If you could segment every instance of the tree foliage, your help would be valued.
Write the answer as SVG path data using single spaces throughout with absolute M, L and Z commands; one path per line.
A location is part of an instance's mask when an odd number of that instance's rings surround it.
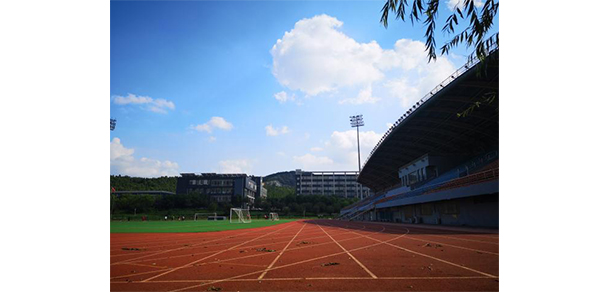
M 448 54 L 450 50 L 462 43 L 466 43 L 467 47 L 475 47 L 476 56 L 481 60 L 483 60 L 494 44 L 499 44 L 499 33 L 488 35 L 489 30 L 492 28 L 494 19 L 498 12 L 499 6 L 499 1 L 493 0 L 485 0 L 485 3 L 479 9 L 475 5 L 475 0 L 461 0 L 463 5 L 461 7 L 458 5 L 445 21 L 442 32 L 453 36 L 440 49 L 441 55 Z M 407 14 L 412 24 L 416 21 L 423 22 L 427 26 L 424 34 L 426 39 L 425 44 L 429 60 L 436 60 L 436 22 L 439 10 L 439 0 L 387 0 L 382 9 L 382 14 L 380 22 L 387 28 L 390 13 L 394 13 L 397 19 L 404 21 Z M 456 29 L 461 22 L 466 22 L 467 24 L 465 28 L 456 33 Z M 406 12 L 411 2 L 410 12 Z
M 133 214 L 135 208 L 138 214 L 144 213 L 153 214 L 162 214 L 176 212 L 186 212 L 186 210 L 205 210 L 227 215 L 230 208 L 241 206 L 243 198 L 233 197 L 231 202 L 215 202 L 210 196 L 203 193 L 194 191 L 187 194 L 159 195 L 111 194 L 111 214 Z M 337 213 L 344 207 L 357 201 L 356 198 L 349 199 L 340 197 L 311 195 L 303 196 L 297 196 L 293 187 L 283 186 L 267 185 L 267 199 L 256 198 L 254 206 L 265 212 L 277 212 L 283 215 L 305 215 L 330 214 Z M 111 187 L 118 191 L 137 191 L 157 190 L 175 192 L 177 177 L 142 178 L 123 176 L 111 176 Z
M 177 177 L 167 177 L 149 178 L 145 178 L 125 176 L 118 175 L 118 176 L 110 175 L 110 186 L 117 191 L 165 191 L 174 192 L 176 191 Z
M 267 198 L 282 198 L 291 195 L 295 195 L 296 193 L 295 189 L 292 187 L 282 186 L 268 185 L 264 185 L 267 190 Z

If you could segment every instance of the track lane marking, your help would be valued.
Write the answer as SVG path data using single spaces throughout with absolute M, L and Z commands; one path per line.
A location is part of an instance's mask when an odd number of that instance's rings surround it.
M 177 246 L 178 245 L 191 244 L 194 242 L 200 243 L 200 240 L 211 239 L 207 237 L 205 238 L 193 238 L 189 240 L 184 238 L 177 240 L 165 240 L 161 243 L 162 242 L 156 242 L 156 244 L 144 246 L 144 248 L 149 249 L 146 251 L 141 251 L 137 254 L 149 254 L 154 252 L 158 252 L 160 250 L 152 250 L 155 249 L 161 249 L 165 247 Z M 141 245 L 147 242 L 140 241 L 136 242 L 127 242 L 120 244 L 114 244 L 111 248 L 111 257 L 121 256 L 128 255 L 134 255 L 134 253 L 121 253 L 117 254 L 116 252 L 122 251 L 122 246 L 127 245 Z M 234 236 L 228 236 L 229 239 Z M 284 236 L 289 238 L 292 236 Z M 222 245 L 227 245 L 231 243 L 229 243 Z M 282 236 L 277 238 L 283 238 Z
M 378 277 L 373 273 L 365 266 L 354 256 L 347 250 L 329 234 L 319 225 L 317 225 L 329 238 L 343 250 L 357 263 L 373 278 L 375 279 Z
M 241 257 L 231 258 L 217 261 L 208 263 L 203 263 L 198 266 L 201 266 L 210 264 L 221 263 L 225 263 L 234 260 L 257 257 L 262 257 L 267 255 L 265 254 L 255 254 Z M 287 249 L 289 251 L 310 248 L 320 246 L 322 245 L 333 244 L 333 241 L 328 242 L 298 247 Z M 134 274 L 130 274 L 119 276 L 112 277 L 111 279 L 128 277 L 133 275 L 148 274 L 163 271 L 161 270 L 157 271 L 153 271 Z M 358 236 L 341 240 L 338 241 L 340 242 L 348 241 L 358 239 L 365 236 L 359 235 Z M 158 258 L 156 259 L 150 259 L 153 260 L 162 260 L 162 258 Z M 348 233 L 352 233 L 350 232 L 346 232 L 342 234 Z M 326 235 L 322 236 L 326 238 Z M 169 268 L 165 270 L 169 270 Z M 124 263 L 127 264 L 129 263 Z
M 168 252 L 186 249 L 191 248 L 205 244 L 207 244 L 229 238 L 229 237 L 243 235 L 255 232 L 256 230 L 257 229 L 252 230 L 251 228 L 250 230 L 243 233 L 228 236 L 218 239 L 199 243 L 191 245 L 191 246 L 172 249 L 160 251 L 156 253 L 152 254 L 145 255 L 143 256 L 125 260 L 119 262 L 113 263 L 112 262 L 110 266 L 119 264 L 128 263 L 134 260 L 141 259 L 146 257 L 153 256 L 161 254 Z
M 430 236 L 446 238 L 458 240 L 473 242 L 488 244 L 499 245 L 499 243 L 487 241 L 478 240 L 462 238 L 450 236 L 434 234 L 430 234 Z
M 231 238 L 261 231 L 260 229 L 256 228 L 249 228 L 246 232 L 242 232 L 237 234 L 234 234 L 221 238 L 204 242 L 197 243 L 192 245 L 180 247 L 181 248 L 175 248 L 167 250 L 157 251 L 156 253 L 143 255 L 143 256 L 122 260 L 117 262 L 111 263 L 111 267 L 113 265 L 123 264 L 133 262 L 139 262 L 148 260 L 149 259 L 141 260 L 142 259 L 151 256 L 162 254 L 168 252 L 181 250 L 188 249 L 215 242 L 225 239 Z M 298 221 L 291 221 L 293 222 L 284 223 L 280 225 L 288 224 L 295 222 L 300 222 Z M 261 227 L 264 228 L 275 227 L 281 224 L 266 227 Z M 221 246 L 226 244 L 222 244 Z
M 410 226 L 411 224 L 404 226 L 397 224 L 392 224 L 380 222 L 369 222 L 359 221 L 370 225 L 389 226 L 398 228 L 398 229 L 410 227 L 413 232 L 423 232 L 434 231 L 434 233 L 430 234 L 417 234 L 419 235 L 427 235 L 440 236 L 455 235 L 455 232 L 463 232 L 467 235 L 475 236 L 483 238 L 494 239 L 499 239 L 499 234 L 495 233 L 487 233 L 478 231 L 468 230 L 453 230 L 441 228 L 428 227 L 419 225 L 415 226 Z M 464 239 L 455 237 L 455 239 L 485 243 L 496 244 L 498 243 L 487 241 L 481 241 L 473 239 Z M 427 231 L 418 231 L 418 229 L 423 230 Z M 492 236 L 496 234 L 498 236 Z
M 428 240 L 419 239 L 411 237 L 410 237 L 407 239 L 430 243 L 440 244 L 444 246 L 448 246 L 461 249 L 468 250 L 481 253 L 490 254 L 494 255 L 499 256 L 499 253 L 497 253 L 481 250 L 475 249 L 459 246 L 454 245 L 441 242 L 432 241 Z
M 495 279 L 499 277 L 494 275 L 493 275 L 480 271 L 461 265 L 457 264 L 438 258 L 418 252 L 409 249 L 390 243 L 387 242 L 383 244 L 386 244 L 402 250 L 405 251 L 425 257 L 439 261 L 444 263 L 464 269 Z M 382 242 L 379 240 L 368 236 L 364 236 L 375 241 L 380 242 Z
M 419 238 L 415 238 L 414 236 L 434 236 L 457 239 L 458 239 L 462 240 L 459 238 L 444 236 L 430 234 L 428 235 L 420 234 L 416 234 L 410 233 L 411 236 L 408 237 L 408 239 L 417 241 L 433 243 L 440 244 L 456 248 L 473 251 L 482 253 L 495 255 L 499 256 L 499 253 L 492 252 L 483 250 L 466 247 L 454 245 L 442 242 L 438 242 Z M 405 227 L 400 227 L 402 228 L 391 228 L 395 230 L 401 231 L 404 229 L 409 230 L 411 230 Z M 465 239 L 463 240 L 470 241 L 474 241 L 472 240 Z M 491 242 L 483 242 L 481 241 L 483 243 L 489 243 Z M 479 242 L 480 241 L 475 241 L 475 242 Z
M 216 283 L 223 282 L 259 273 L 263 270 L 257 271 L 235 276 L 228 278 L 209 282 L 191 286 L 169 291 L 170 292 L 176 292 L 207 285 Z M 344 254 L 347 252 L 338 252 L 333 254 L 332 254 L 310 259 L 281 266 L 277 266 L 270 269 L 271 270 L 275 270 L 292 266 L 321 259 L 338 255 Z M 356 248 L 349 251 L 355 251 L 375 246 L 398 239 L 406 235 L 406 233 L 401 235 L 385 241 L 380 243 L 376 243 L 358 248 Z
M 250 240 L 243 242 L 242 243 L 231 247 L 213 254 L 208 256 L 178 267 L 165 272 L 143 280 L 143 282 L 147 282 L 148 281 L 184 268 L 207 259 L 214 256 L 241 246 L 261 238 L 278 232 L 293 226 L 297 223 L 291 224 L 292 222 L 287 224 L 289 226 L 285 226 L 285 227 L 269 233 L 266 233 L 260 236 Z M 297 222 L 298 221 L 293 221 L 293 222 Z
M 258 279 L 232 279 L 223 282 L 245 282 L 268 281 L 284 281 L 307 280 L 372 280 L 370 281 L 379 280 L 450 280 L 457 279 L 461 280 L 470 279 L 490 279 L 489 277 L 483 276 L 449 276 L 427 277 L 379 277 L 375 279 L 368 277 L 315 277 L 293 278 L 265 278 L 260 280 Z M 133 281 L 130 283 L 192 283 L 212 282 L 216 280 L 203 279 L 201 280 L 164 280 L 144 282 L 138 281 Z M 123 284 L 125 281 L 116 281 L 111 283 Z M 212 283 L 205 283 L 210 284 Z
M 298 235 L 299 235 L 306 225 L 305 223 L 304 223 L 300 230 L 296 233 L 293 237 L 286 245 L 282 250 L 272 262 L 266 269 L 258 278 L 258 279 L 262 279 L 273 266 L 277 261 L 283 254 L 290 245 Z

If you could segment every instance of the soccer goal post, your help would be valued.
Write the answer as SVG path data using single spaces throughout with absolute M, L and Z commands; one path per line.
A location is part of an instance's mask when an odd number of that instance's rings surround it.
M 274 221 L 279 221 L 279 215 L 276 213 L 270 213 L 269 216 L 269 220 Z
M 217 219 L 217 213 L 195 213 L 194 216 L 194 221 L 201 220 L 208 220 L 209 215 L 210 216 L 213 216 L 213 220 L 216 221 Z
M 251 223 L 251 218 L 250 214 L 249 209 L 231 208 L 230 213 L 230 223 Z

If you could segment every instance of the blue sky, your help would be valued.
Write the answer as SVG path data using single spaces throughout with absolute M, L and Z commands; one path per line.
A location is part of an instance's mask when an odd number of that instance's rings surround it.
M 189 172 L 241 172 L 260 175 L 299 168 L 311 170 L 357 170 L 356 137 L 349 123 L 349 115 L 363 114 L 366 126 L 360 129 L 363 162 L 386 129 L 411 105 L 464 63 L 467 49 L 461 48 L 429 65 L 423 47 L 423 25 L 392 20 L 387 30 L 379 22 L 383 1 L 238 1 L 234 2 L 192 1 L 179 2 L 143 1 L 128 2 L 111 1 L 111 116 L 118 120 L 116 130 L 111 133 L 111 174 L 151 177 Z M 446 3 L 436 26 L 440 29 L 449 10 Z M 436 44 L 442 44 L 442 36 Z

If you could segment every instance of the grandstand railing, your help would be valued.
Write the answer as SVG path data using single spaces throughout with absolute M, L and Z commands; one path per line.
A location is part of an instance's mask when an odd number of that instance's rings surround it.
M 404 198 L 430 194 L 440 191 L 467 186 L 488 181 L 491 181 L 499 178 L 499 167 L 483 171 L 459 178 L 427 186 L 404 193 L 387 197 L 382 197 L 370 203 L 365 209 L 359 208 L 354 208 L 342 216 L 344 218 L 355 218 L 354 213 L 363 213 L 372 209 L 377 205 L 385 202 L 392 201 Z
M 499 167 L 497 168 L 491 169 L 484 171 L 478 172 L 464 177 L 458 178 L 451 180 L 436 188 L 430 190 L 424 193 L 424 195 L 427 194 L 449 189 L 457 188 L 479 183 L 487 181 L 494 180 L 499 178 Z
M 365 165 L 377 149 L 395 128 L 402 123 L 405 119 L 437 93 L 449 84 L 455 79 L 460 76 L 471 68 L 477 65 L 481 61 L 476 57 L 475 52 L 469 56 L 467 62 L 439 84 L 435 87 L 409 109 L 388 129 L 379 141 L 371 151 L 368 156 L 363 165 Z M 487 56 L 494 52 L 498 49 L 498 45 L 494 42 L 490 48 Z

